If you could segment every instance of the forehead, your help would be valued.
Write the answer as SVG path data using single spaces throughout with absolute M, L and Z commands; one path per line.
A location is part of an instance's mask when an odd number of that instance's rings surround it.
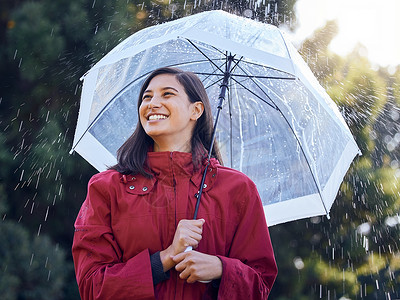
M 160 74 L 151 79 L 147 88 L 146 87 L 146 91 L 151 90 L 163 89 L 167 87 L 171 87 L 177 89 L 178 91 L 183 90 L 184 90 L 184 88 L 179 82 L 173 74 Z

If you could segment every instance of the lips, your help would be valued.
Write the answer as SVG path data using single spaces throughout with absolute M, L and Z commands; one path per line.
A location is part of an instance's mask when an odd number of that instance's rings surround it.
M 149 115 L 147 119 L 150 121 L 151 120 L 161 120 L 169 118 L 167 117 L 169 116 L 158 114 L 151 114 L 153 115 Z

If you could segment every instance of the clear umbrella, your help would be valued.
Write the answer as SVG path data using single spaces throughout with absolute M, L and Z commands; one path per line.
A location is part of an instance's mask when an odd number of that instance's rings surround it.
M 100 171 L 116 163 L 116 151 L 131 134 L 137 122 L 137 99 L 141 85 L 148 74 L 156 68 L 170 66 L 194 72 L 199 76 L 207 90 L 213 109 L 218 107 L 220 88 L 228 63 L 231 64 L 226 98 L 220 116 L 216 134 L 225 164 L 248 175 L 256 184 L 263 203 L 268 224 L 272 225 L 292 220 L 323 214 L 328 214 L 344 176 L 359 149 L 337 107 L 317 81 L 294 47 L 276 27 L 232 15 L 222 11 L 209 11 L 144 29 L 132 35 L 117 46 L 85 74 L 79 116 L 73 145 L 73 149 Z

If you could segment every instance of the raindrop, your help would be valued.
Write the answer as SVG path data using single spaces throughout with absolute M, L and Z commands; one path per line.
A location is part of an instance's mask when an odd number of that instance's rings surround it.
M 390 164 L 391 168 L 394 169 L 398 169 L 399 167 L 399 162 L 396 160 L 392 160 Z
M 38 174 L 36 185 L 35 189 L 36 188 L 37 190 L 38 187 L 41 173 L 40 171 Z
M 48 205 L 46 212 L 44 220 L 46 223 L 48 215 L 49 211 L 49 207 Z
M 400 115 L 398 111 L 396 110 L 391 110 L 391 113 L 390 114 L 393 121 L 397 121 L 399 119 Z
M 362 224 L 357 227 L 357 232 L 362 235 L 367 235 L 369 234 L 371 229 L 371 225 L 367 222 Z
M 400 132 L 396 133 L 394 137 L 394 140 L 396 143 L 400 143 L 400 133 L 398 133 Z
M 321 218 L 318 216 L 310 218 L 310 222 L 314 224 L 319 224 L 321 222 Z
M 32 265 L 34 257 L 34 253 L 32 253 L 30 261 L 30 267 Z
M 399 216 L 391 217 L 390 216 L 385 219 L 385 224 L 390 227 L 393 227 L 400 223 L 400 218 Z
M 40 234 L 42 225 L 40 223 L 38 230 L 37 236 L 41 235 Z
M 15 60 L 17 55 L 18 50 L 16 48 L 13 59 Z
M 304 268 L 304 264 L 303 260 L 299 257 L 295 257 L 293 260 L 294 265 L 297 270 L 300 270 Z

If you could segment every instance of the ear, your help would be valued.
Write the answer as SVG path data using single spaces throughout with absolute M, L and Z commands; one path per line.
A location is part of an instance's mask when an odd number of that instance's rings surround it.
M 192 103 L 192 114 L 190 119 L 195 121 L 200 118 L 203 113 L 204 109 L 204 106 L 202 102 L 200 101 L 196 101 L 198 102 Z

